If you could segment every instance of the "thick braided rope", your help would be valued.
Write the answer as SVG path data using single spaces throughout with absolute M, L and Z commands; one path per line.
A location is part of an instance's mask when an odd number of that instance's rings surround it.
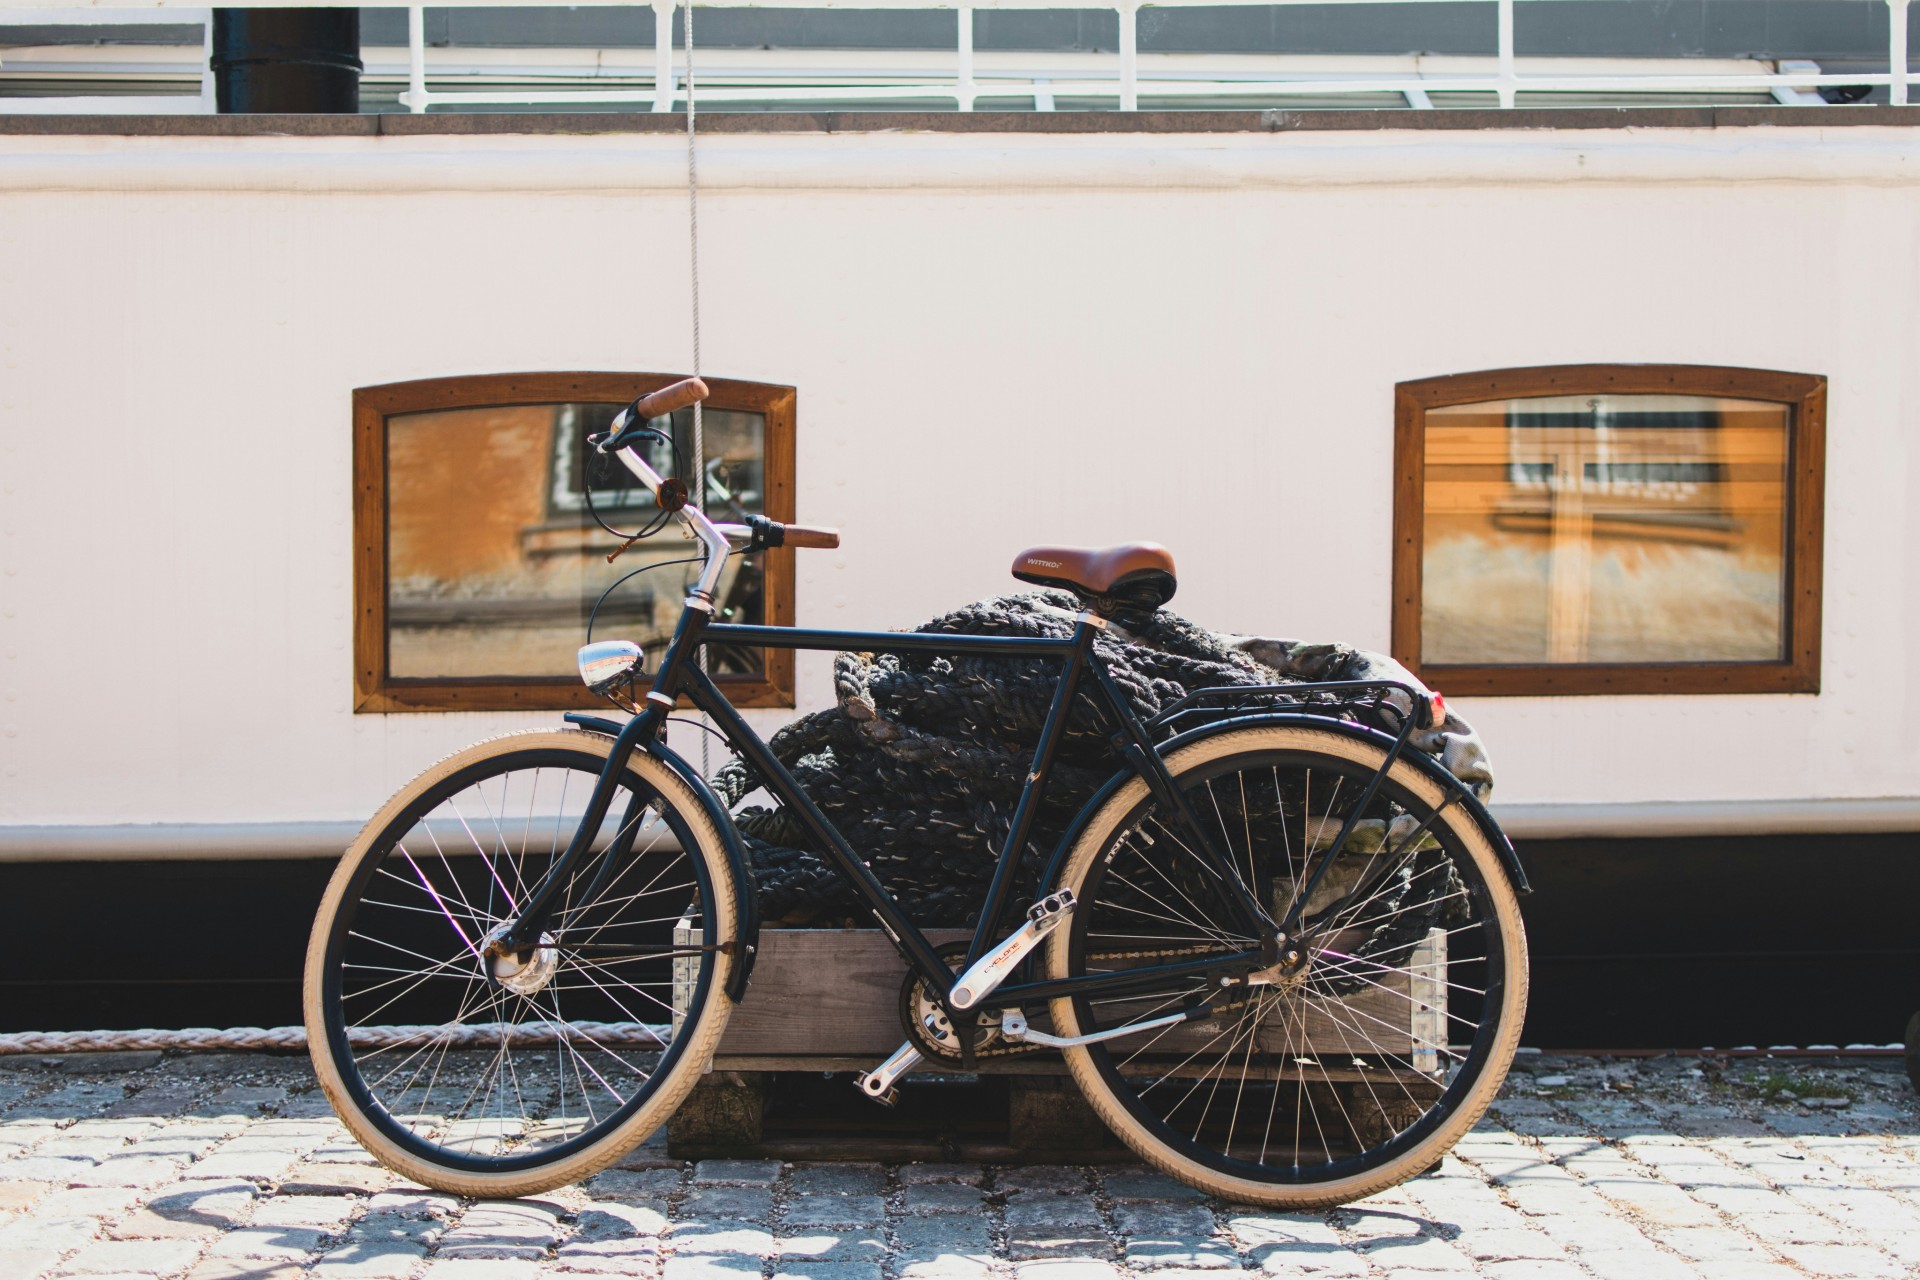
M 835 660 L 836 707 L 801 718 L 774 735 L 769 747 L 919 923 L 929 927 L 971 925 L 1007 831 L 1057 680 L 1057 661 L 844 653 Z M 1198 688 L 1287 682 L 1213 633 L 1163 609 L 1124 635 L 1102 634 L 1095 646 L 1137 714 L 1149 718 Z M 749 806 L 736 815 L 751 850 L 763 920 L 793 924 L 865 923 L 860 901 L 785 810 Z M 1076 701 L 1027 853 L 1029 881 L 1080 807 L 1112 772 L 1105 728 L 1084 689 Z M 1072 633 L 1078 603 L 1068 594 L 1053 592 L 981 600 L 921 626 L 919 632 L 1063 638 Z M 723 767 L 714 782 L 731 808 L 744 800 L 759 782 L 741 761 Z
M 108 1051 L 167 1050 L 297 1050 L 307 1048 L 308 1038 L 304 1026 L 284 1026 L 273 1028 L 250 1027 L 0 1033 L 0 1055 Z M 589 1039 L 599 1045 L 615 1044 L 659 1047 L 671 1040 L 671 1028 L 665 1024 L 585 1022 L 563 1023 L 531 1022 L 518 1024 L 461 1024 L 454 1026 L 369 1026 L 349 1030 L 349 1041 L 356 1048 L 385 1048 L 412 1044 L 447 1043 L 452 1047 L 498 1048 L 504 1041 L 510 1048 L 555 1043 L 571 1039 Z

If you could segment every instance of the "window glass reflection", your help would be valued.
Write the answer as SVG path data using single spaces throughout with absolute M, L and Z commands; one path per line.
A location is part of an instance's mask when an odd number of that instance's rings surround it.
M 596 525 L 585 504 L 584 481 L 591 474 L 595 508 L 616 529 L 637 530 L 657 514 L 652 497 L 619 465 L 591 452 L 585 438 L 606 428 L 621 404 L 572 403 L 469 408 L 392 416 L 388 420 L 388 670 L 397 678 L 573 676 L 589 612 L 605 587 L 642 566 L 658 566 L 618 588 L 600 609 L 594 635 L 631 639 L 656 648 L 666 641 L 699 565 L 666 563 L 692 556 L 697 549 L 672 527 L 607 563 L 606 554 L 618 544 Z M 765 420 L 762 414 L 707 408 L 703 416 L 708 512 L 722 520 L 764 513 Z M 717 596 L 724 618 L 757 624 L 766 621 L 763 557 L 731 557 Z M 692 479 L 692 417 L 690 409 L 672 419 L 678 465 L 664 443 L 651 448 L 656 469 Z M 709 655 L 715 674 L 761 674 L 760 651 L 725 649 Z
M 1494 664 L 1767 661 L 1784 657 L 1786 496 L 1790 409 L 1780 404 L 1702 396 L 1592 395 L 1508 400 L 1430 409 L 1426 418 L 1421 658 L 1428 663 Z

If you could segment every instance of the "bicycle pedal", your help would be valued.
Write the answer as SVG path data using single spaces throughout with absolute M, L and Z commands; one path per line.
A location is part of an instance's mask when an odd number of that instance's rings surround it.
M 1029 920 L 1037 924 L 1050 921 L 1049 928 L 1059 923 L 1062 918 L 1076 907 L 1077 900 L 1071 889 L 1061 888 L 1034 904 L 1027 912 Z
M 868 1084 L 870 1073 L 863 1073 L 856 1075 L 856 1081 L 865 1096 L 880 1105 L 891 1108 L 897 1104 L 899 1096 L 898 1087 L 889 1087 L 878 1093 L 872 1091 Z
M 885 1106 L 893 1106 L 897 1100 L 898 1092 L 895 1083 L 899 1078 L 919 1065 L 924 1057 L 909 1040 L 873 1070 L 856 1074 L 856 1085 L 865 1096 Z

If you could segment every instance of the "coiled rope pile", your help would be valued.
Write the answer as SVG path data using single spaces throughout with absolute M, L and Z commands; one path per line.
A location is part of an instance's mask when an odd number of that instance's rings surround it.
M 845 653 L 835 661 L 836 706 L 799 719 L 773 736 L 769 747 L 922 927 L 971 926 L 1004 840 L 1058 679 L 1057 661 Z M 1095 646 L 1137 714 L 1149 719 L 1196 689 L 1320 680 L 1413 679 L 1392 660 L 1346 647 L 1241 637 L 1212 632 L 1162 609 L 1128 630 L 1114 629 L 1096 638 Z M 751 804 L 735 813 L 753 859 L 763 921 L 804 927 L 866 923 L 862 904 L 786 810 Z M 1114 768 L 1103 721 L 1083 687 L 1075 703 L 1023 863 L 1026 890 L 1073 817 Z M 921 632 L 1035 637 L 1070 636 L 1079 604 L 1066 592 L 1042 592 L 982 600 L 916 628 Z M 1484 752 L 1466 724 L 1450 718 L 1443 729 L 1416 734 L 1412 745 L 1432 753 L 1477 790 L 1491 789 Z M 715 777 L 715 786 L 731 809 L 740 806 L 761 784 L 744 762 L 735 759 Z M 1397 729 L 1399 712 L 1390 706 L 1348 709 L 1349 717 L 1377 716 L 1373 727 Z

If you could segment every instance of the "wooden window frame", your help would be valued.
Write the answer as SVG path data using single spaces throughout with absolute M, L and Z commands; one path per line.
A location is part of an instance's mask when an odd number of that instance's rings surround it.
M 607 704 L 584 687 L 578 677 L 463 677 L 399 678 L 389 673 L 387 624 L 388 515 L 387 502 L 387 421 L 392 416 L 459 409 L 580 402 L 623 403 L 679 380 L 679 374 L 592 372 L 536 372 L 433 378 L 365 387 L 354 390 L 354 708 L 356 712 L 564 710 L 605 708 Z M 786 523 L 795 518 L 795 387 L 708 377 L 709 407 L 762 414 L 765 422 L 765 515 Z M 794 654 L 789 650 L 767 651 L 762 676 L 716 676 L 735 706 L 793 708 Z M 765 552 L 766 623 L 789 626 L 794 622 L 794 549 L 780 548 Z
M 1820 686 L 1826 380 L 1823 376 L 1733 367 L 1676 365 L 1576 365 L 1494 370 L 1404 382 L 1396 386 L 1392 644 L 1394 656 L 1428 683 L 1451 694 L 1507 696 L 1678 693 L 1818 693 Z M 1702 395 L 1775 402 L 1789 409 L 1784 659 L 1760 662 L 1593 664 L 1436 664 L 1421 661 L 1421 632 L 1426 414 L 1429 409 L 1497 400 L 1593 393 Z

